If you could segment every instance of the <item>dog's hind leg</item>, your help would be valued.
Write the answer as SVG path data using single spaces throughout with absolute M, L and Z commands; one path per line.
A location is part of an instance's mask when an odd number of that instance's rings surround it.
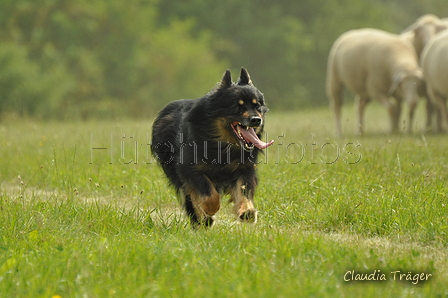
M 257 220 L 257 211 L 254 207 L 253 201 L 252 199 L 254 191 L 252 186 L 244 184 L 243 179 L 241 178 L 237 180 L 234 186 L 230 191 L 231 199 L 234 203 L 234 212 L 236 215 L 238 220 L 244 222 L 251 223 L 255 223 Z
M 184 185 L 184 192 L 185 198 L 184 207 L 186 212 L 190 219 L 191 224 L 195 226 L 199 225 L 210 226 L 214 223 L 213 215 L 219 211 L 220 207 L 220 195 L 209 179 L 202 174 L 199 180 L 197 176 L 194 182 L 200 182 L 200 186 L 190 184 L 194 181 L 189 180 L 189 185 Z

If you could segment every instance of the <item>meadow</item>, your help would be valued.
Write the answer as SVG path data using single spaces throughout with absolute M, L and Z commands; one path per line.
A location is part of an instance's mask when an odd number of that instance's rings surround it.
M 249 225 L 235 222 L 229 206 L 224 204 L 217 215 L 217 224 L 210 229 L 192 230 L 179 208 L 176 196 L 149 152 L 149 145 L 152 119 L 145 121 L 96 121 L 63 123 L 11 119 L 0 124 L 0 297 L 361 297 L 448 297 L 448 259 L 447 136 L 424 133 L 424 110 L 420 102 L 414 134 L 387 135 L 388 120 L 385 109 L 375 104 L 367 107 L 365 136 L 355 135 L 354 107 L 348 105 L 343 112 L 345 137 L 335 139 L 332 113 L 326 108 L 296 112 L 269 112 L 266 121 L 266 138 L 275 140 L 262 157 L 258 166 L 260 183 L 254 200 L 260 216 L 257 224 Z

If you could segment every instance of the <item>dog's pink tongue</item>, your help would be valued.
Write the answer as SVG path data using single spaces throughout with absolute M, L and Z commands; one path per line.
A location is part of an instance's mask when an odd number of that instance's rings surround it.
M 271 142 L 266 143 L 260 140 L 256 134 L 253 128 L 244 129 L 242 128 L 241 127 L 240 131 L 242 135 L 246 141 L 254 144 L 257 148 L 261 149 L 265 149 L 274 143 L 274 140 L 270 141 Z

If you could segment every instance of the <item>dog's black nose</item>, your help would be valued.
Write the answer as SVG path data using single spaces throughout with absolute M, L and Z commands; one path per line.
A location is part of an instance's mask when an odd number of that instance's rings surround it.
M 262 121 L 261 117 L 255 116 L 254 116 L 250 118 L 250 126 L 252 127 L 256 127 L 260 126 Z

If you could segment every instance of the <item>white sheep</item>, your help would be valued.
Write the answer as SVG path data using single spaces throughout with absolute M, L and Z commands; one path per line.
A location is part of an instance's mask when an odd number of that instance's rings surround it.
M 422 72 L 418 64 L 417 56 L 414 47 L 398 35 L 375 29 L 361 29 L 351 30 L 341 35 L 335 42 L 330 51 L 327 69 L 327 94 L 334 110 L 336 121 L 336 130 L 338 135 L 342 135 L 341 126 L 341 111 L 343 86 L 356 95 L 355 100 L 357 104 L 358 124 L 358 133 L 363 134 L 363 117 L 365 105 L 372 99 L 377 100 L 383 104 L 389 111 L 391 122 L 390 131 L 395 132 L 399 131 L 399 119 L 401 112 L 401 103 L 404 99 L 410 106 L 409 122 L 406 127 L 410 132 L 412 128 L 413 112 L 418 100 L 417 88 L 422 78 Z
M 417 19 L 417 20 L 403 31 L 400 36 L 405 39 L 411 42 L 416 50 L 419 59 L 423 50 L 426 45 L 432 37 L 438 33 L 448 29 L 448 23 L 447 19 L 440 19 L 436 16 L 432 14 L 426 14 Z
M 447 129 L 448 123 L 448 114 L 446 104 L 446 100 L 448 96 L 448 31 L 445 31 L 434 36 L 429 42 L 422 52 L 421 61 L 426 82 L 427 92 L 432 102 L 438 107 L 441 112 L 442 120 L 442 128 Z
M 399 36 L 412 43 L 417 53 L 419 61 L 421 61 L 421 53 L 426 45 L 432 37 L 441 32 L 448 29 L 448 19 L 441 19 L 432 14 L 425 14 L 417 19 L 414 23 L 407 27 Z M 427 119 L 426 126 L 427 130 L 441 130 L 441 119 L 440 110 L 435 108 L 428 96 L 426 89 L 426 83 L 423 81 L 420 85 L 418 92 L 419 92 L 420 97 L 424 98 L 426 102 Z M 433 115 L 436 115 L 437 122 L 437 126 L 433 127 L 432 121 Z

